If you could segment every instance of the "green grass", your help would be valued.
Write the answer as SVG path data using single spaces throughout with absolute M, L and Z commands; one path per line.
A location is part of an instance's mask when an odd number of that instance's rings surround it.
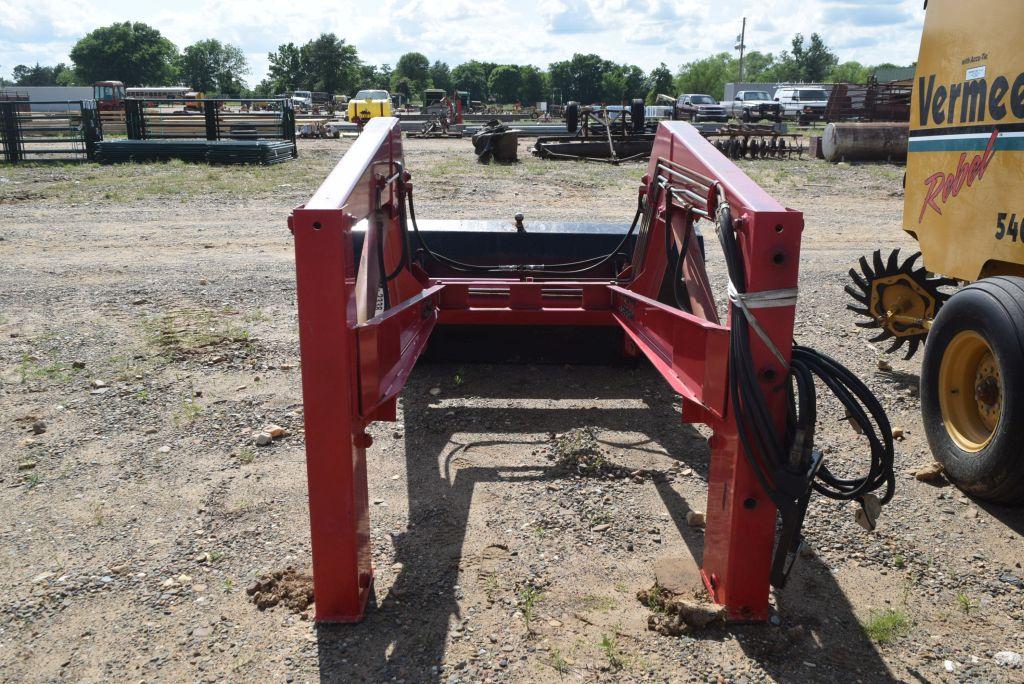
M 541 590 L 532 586 L 526 586 L 520 590 L 518 596 L 521 610 L 526 628 L 528 634 L 533 634 L 533 623 L 535 616 L 536 605 L 540 600 L 543 594 Z
M 615 634 L 603 634 L 599 645 L 608 662 L 609 668 L 613 671 L 621 670 L 626 665 L 625 660 L 618 646 Z
M 615 609 L 618 605 L 617 601 L 611 597 L 591 594 L 583 597 L 580 601 L 580 607 L 585 611 L 609 612 Z
M 284 184 L 299 194 L 309 194 L 319 185 L 337 160 L 337 155 L 310 154 L 301 158 L 301 162 L 267 166 L 254 166 L 190 164 L 179 160 L 140 164 L 135 163 L 106 165 L 88 163 L 68 164 L 21 164 L 4 170 L 4 174 L 11 182 L 0 185 L 0 203 L 24 201 L 56 201 L 63 204 L 89 202 L 122 203 L 154 198 L 187 200 L 196 197 L 278 196 Z
M 173 358 L 208 347 L 235 342 L 248 342 L 250 338 L 249 331 L 235 320 L 236 314 L 229 309 L 210 310 L 206 309 L 180 309 L 144 320 L 142 326 L 148 343 L 158 349 L 160 353 Z
M 181 406 L 181 416 L 186 423 L 190 423 L 196 420 L 203 411 L 203 407 L 193 399 L 183 399 Z
M 955 597 L 958 605 L 965 614 L 969 614 L 976 605 L 964 592 L 958 592 Z
M 558 648 L 552 648 L 550 654 L 549 665 L 561 675 L 568 673 L 570 669 L 567 662 L 561 652 Z
M 866 622 L 862 625 L 865 632 L 870 639 L 879 644 L 886 644 L 907 633 L 910 626 L 909 618 L 903 612 L 892 609 L 887 609 L 882 611 L 872 613 Z

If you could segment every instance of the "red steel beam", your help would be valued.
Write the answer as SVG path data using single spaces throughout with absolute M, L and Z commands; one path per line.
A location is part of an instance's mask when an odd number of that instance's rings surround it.
M 725 414 L 729 329 L 617 286 L 609 286 L 615 304 L 614 318 L 674 390 L 689 404 L 707 410 L 720 417 Z
M 768 616 L 771 559 L 775 540 L 776 509 L 761 486 L 739 445 L 735 419 L 729 410 L 723 420 L 711 422 L 714 434 L 709 441 L 711 451 L 705 543 L 702 572 L 706 585 L 716 602 L 726 605 L 732 620 L 765 620 Z M 730 206 L 746 271 L 748 293 L 791 288 L 797 286 L 802 214 L 785 208 L 703 138 L 696 129 L 682 122 L 664 122 L 659 126 L 648 169 L 648 179 L 673 175 L 661 169 L 676 164 L 702 177 L 713 180 Z M 788 364 L 783 368 L 756 334 L 751 336 L 751 353 L 779 434 L 783 434 L 786 418 L 785 380 L 792 347 L 795 306 L 756 309 L 757 320 Z M 653 236 L 648 244 L 659 243 Z

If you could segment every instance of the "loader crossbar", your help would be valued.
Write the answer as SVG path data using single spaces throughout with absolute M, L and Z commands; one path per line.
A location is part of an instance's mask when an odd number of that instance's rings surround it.
M 432 253 L 414 221 L 412 176 L 405 168 L 397 118 L 374 118 L 308 203 L 295 209 L 289 220 L 295 246 L 316 620 L 357 621 L 362 618 L 373 581 L 369 536 L 366 452 L 372 441 L 365 428 L 373 421 L 396 420 L 396 398 L 437 326 L 556 326 L 603 327 L 622 331 L 622 355 L 643 355 L 682 398 L 684 422 L 704 423 L 712 428 L 706 537 L 701 571 L 710 596 L 738 620 L 767 620 L 770 574 L 777 512 L 741 451 L 728 398 L 730 321 L 720 322 L 694 226 L 727 206 L 736 231 L 750 293 L 796 288 L 802 215 L 777 203 L 687 123 L 663 122 L 657 132 L 648 169 L 640 184 L 635 235 L 626 234 L 623 252 L 593 272 L 570 273 L 539 254 L 487 270 Z M 750 350 L 777 430 L 785 427 L 786 397 L 779 381 L 788 371 L 761 338 L 751 335 Z M 758 321 L 777 352 L 788 364 L 793 340 L 794 304 L 758 308 Z M 665 302 L 665 281 L 677 292 L 675 301 Z

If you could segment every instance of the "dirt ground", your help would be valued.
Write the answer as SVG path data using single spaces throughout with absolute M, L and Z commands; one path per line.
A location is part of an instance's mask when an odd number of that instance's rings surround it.
M 923 484 L 907 474 L 929 462 L 916 391 L 920 358 L 886 357 L 893 370 L 879 371 L 880 351 L 867 343 L 845 307 L 846 270 L 876 247 L 914 247 L 901 230 L 901 166 L 828 164 L 819 161 L 745 162 L 741 165 L 782 202 L 805 213 L 797 340 L 839 358 L 869 383 L 906 437 L 897 443 L 898 491 L 873 534 L 855 525 L 853 507 L 815 499 L 805 529 L 809 544 L 785 590 L 774 595 L 772 624 L 715 627 L 694 636 L 668 637 L 647 629 L 650 612 L 634 595 L 652 585 L 658 559 L 700 559 L 703 532 L 686 524 L 686 512 L 704 510 L 708 459 L 705 429 L 681 424 L 677 397 L 649 367 L 421 364 L 402 395 L 398 423 L 375 423 L 369 458 L 372 541 L 376 578 L 374 603 L 361 625 L 315 627 L 299 591 L 278 605 L 259 610 L 246 590 L 269 571 L 309 569 L 310 559 L 292 244 L 285 224 L 289 210 L 309 197 L 351 141 L 302 142 L 299 161 L 270 168 L 215 168 L 178 164 L 108 167 L 87 165 L 0 167 L 0 679 L 7 681 L 710 681 L 1024 681 L 1019 654 L 1024 653 L 1024 513 L 971 500 L 950 486 Z M 524 154 L 520 165 L 477 168 L 468 141 L 407 141 L 407 167 L 414 173 L 420 217 L 563 219 L 629 222 L 643 166 L 538 161 Z M 587 427 L 604 461 L 628 469 L 626 478 L 583 477 L 560 469 L 557 437 Z M 856 464 L 866 445 L 836 416 L 827 416 L 819 440 L 831 464 Z M 258 447 L 253 436 L 271 422 L 290 434 Z M 721 265 L 711 244 L 710 269 Z

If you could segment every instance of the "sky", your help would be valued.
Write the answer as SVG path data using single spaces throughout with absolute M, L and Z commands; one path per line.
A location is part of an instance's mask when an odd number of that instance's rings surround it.
M 675 72 L 681 64 L 718 52 L 732 50 L 744 15 L 747 19 L 746 49 L 774 53 L 788 48 L 793 34 L 818 32 L 843 61 L 908 64 L 916 60 L 924 14 L 922 0 L 716 0 L 396 0 L 174 0 L 0 0 L 0 73 L 7 77 L 16 64 L 69 62 L 68 53 L 75 42 L 93 28 L 118 21 L 141 21 L 154 26 L 181 48 L 199 39 L 216 38 L 240 46 L 251 65 L 246 81 L 253 86 L 266 75 L 268 52 L 289 41 L 301 44 L 323 32 L 332 32 L 356 46 L 363 62 L 393 64 L 403 52 L 418 51 L 452 66 L 471 59 L 503 63 L 532 64 L 542 67 L 578 52 L 593 52 L 613 61 L 636 64 L 648 71 L 663 61 Z

